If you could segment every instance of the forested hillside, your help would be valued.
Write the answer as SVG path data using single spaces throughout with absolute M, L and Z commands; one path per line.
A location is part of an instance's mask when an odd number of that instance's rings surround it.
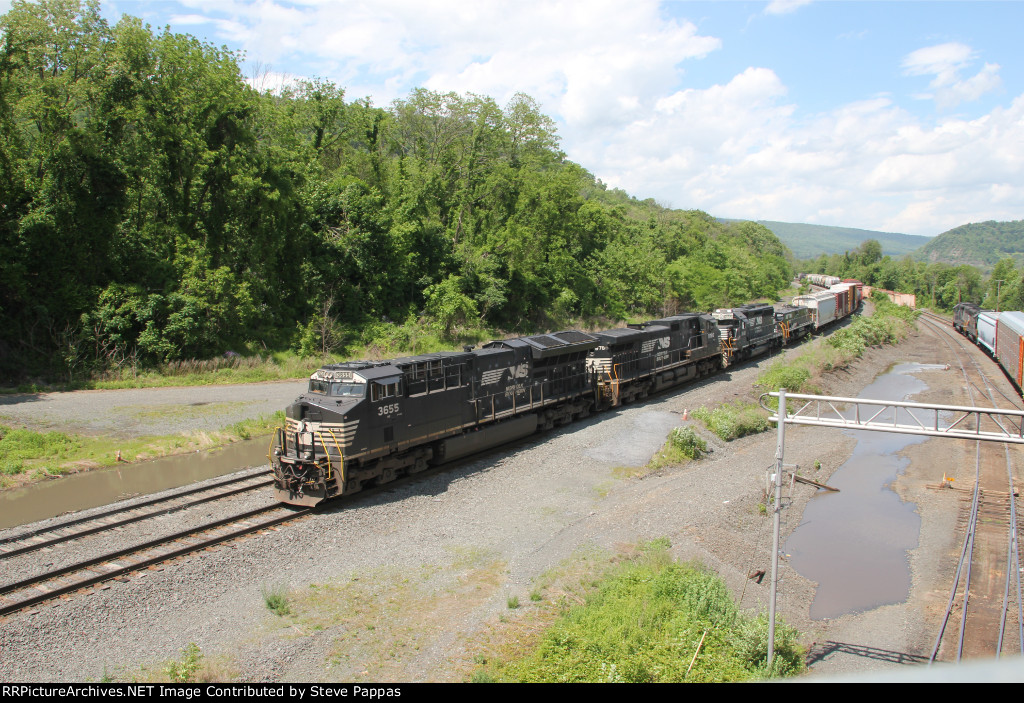
M 7 379 L 33 374 L 79 378 L 130 358 L 133 364 L 291 347 L 311 353 L 424 328 L 452 343 L 467 329 L 527 331 L 576 321 L 716 307 L 774 295 L 791 277 L 785 249 L 768 229 L 752 223 L 720 224 L 701 211 L 671 211 L 611 190 L 562 154 L 553 123 L 529 96 L 518 95 L 503 107 L 487 96 L 417 91 L 385 108 L 346 98 L 342 88 L 323 80 L 304 81 L 278 95 L 251 89 L 240 73 L 238 56 L 188 35 L 158 32 L 125 15 L 114 27 L 102 19 L 96 2 L 16 0 L 0 21 L 0 375 Z
M 852 228 L 759 220 L 758 222 L 769 229 L 800 259 L 816 258 L 822 255 L 832 255 L 854 250 L 867 240 L 875 240 L 881 245 L 883 254 L 898 257 L 914 252 L 931 240 L 921 236 L 882 232 Z
M 989 221 L 962 225 L 939 235 L 915 253 L 915 258 L 932 262 L 938 261 L 953 264 L 968 264 L 989 271 L 1003 258 L 1010 258 L 1018 265 L 1024 264 L 1024 220 L 1004 222 Z
M 815 260 L 799 263 L 799 271 L 819 273 L 846 278 L 853 278 L 872 286 L 916 295 L 918 306 L 949 310 L 962 301 L 981 302 L 991 287 L 995 299 L 996 285 L 993 279 L 984 280 L 981 270 L 969 265 L 952 265 L 939 262 L 931 263 L 916 261 L 909 255 L 898 259 L 883 255 L 880 242 L 870 239 L 854 250 L 830 256 L 822 256 Z M 1002 264 L 1006 279 L 1003 284 L 1013 283 L 1014 290 L 1024 290 L 1014 278 L 1020 279 L 1011 260 Z M 1010 300 L 1006 296 L 1008 289 L 1004 287 L 1002 300 Z

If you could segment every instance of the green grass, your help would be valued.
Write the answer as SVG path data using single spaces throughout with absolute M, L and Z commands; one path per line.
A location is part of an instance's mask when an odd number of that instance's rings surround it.
M 827 341 L 829 346 L 857 357 L 861 356 L 867 347 L 896 344 L 902 340 L 913 326 L 918 312 L 907 307 L 895 305 L 883 293 L 872 297 L 876 312 L 870 317 L 858 317 L 849 325 L 830 336 Z
M 115 465 L 119 450 L 123 463 L 200 450 L 206 450 L 238 441 L 266 435 L 285 422 L 283 410 L 272 415 L 242 421 L 213 432 L 199 432 L 125 439 L 106 437 L 93 437 L 57 432 L 40 432 L 0 425 L 0 489 L 36 482 L 74 472 Z
M 664 445 L 645 466 L 632 472 L 631 475 L 642 475 L 656 471 L 668 466 L 673 466 L 701 458 L 707 451 L 707 443 L 697 435 L 691 427 L 684 426 L 675 428 L 669 433 Z
M 183 649 L 181 658 L 170 662 L 164 667 L 164 672 L 172 683 L 192 683 L 196 681 L 196 676 L 203 664 L 203 655 L 198 645 L 192 642 Z
M 281 617 L 289 615 L 292 613 L 287 595 L 288 591 L 287 585 L 276 584 L 268 586 L 261 587 L 261 594 L 268 610 Z
M 711 409 L 701 407 L 693 412 L 693 416 L 702 421 L 708 429 L 724 441 L 728 441 L 748 435 L 762 432 L 772 428 L 765 411 L 754 403 L 737 401 L 733 403 L 724 404 Z
M 739 681 L 797 674 L 802 670 L 804 653 L 798 644 L 798 632 L 782 624 L 777 627 L 776 658 L 772 671 L 767 670 L 767 619 L 763 616 L 751 617 L 739 611 L 722 579 L 698 563 L 674 563 L 668 553 L 668 541 L 663 539 L 643 546 L 637 558 L 619 566 L 597 581 L 583 603 L 567 609 L 546 631 L 533 651 L 516 659 L 496 664 L 498 681 L 529 682 L 704 682 Z M 703 636 L 704 641 L 688 674 L 687 670 Z

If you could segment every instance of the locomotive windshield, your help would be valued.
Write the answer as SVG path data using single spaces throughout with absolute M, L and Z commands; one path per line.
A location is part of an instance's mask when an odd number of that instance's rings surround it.
M 323 395 L 353 397 L 365 397 L 366 384 L 362 383 L 342 382 L 331 382 L 315 379 L 311 379 L 309 385 L 309 392 Z

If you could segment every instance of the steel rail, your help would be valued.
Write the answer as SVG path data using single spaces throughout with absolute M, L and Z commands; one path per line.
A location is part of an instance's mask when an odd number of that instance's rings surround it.
M 1021 597 L 1021 572 L 1019 562 L 1019 538 L 1017 533 L 1016 504 L 1014 493 L 1012 465 L 1008 444 L 1004 444 L 1004 456 L 1007 475 L 1009 506 L 1006 571 L 998 637 L 996 643 L 996 656 L 1000 657 L 1005 633 L 1007 616 L 1010 610 L 1011 568 L 1017 575 L 1018 629 L 1020 651 L 1024 652 L 1024 602 Z M 949 340 L 953 340 L 971 363 L 985 387 L 984 392 L 967 378 L 966 368 L 960 358 L 960 354 L 955 354 L 968 382 L 967 389 L 974 403 L 972 387 L 986 396 L 995 407 L 995 393 L 1009 399 L 1003 392 L 991 384 L 988 376 L 965 345 L 959 335 L 952 335 L 947 328 L 952 326 L 949 322 L 933 314 L 926 314 L 923 320 L 941 333 L 944 343 L 952 350 Z M 965 549 L 969 540 L 971 552 L 964 589 L 964 599 L 957 653 L 957 662 L 961 659 L 964 644 L 970 585 L 970 570 L 973 559 L 973 550 L 980 504 L 980 441 L 978 450 L 976 483 L 968 534 L 965 538 Z M 953 586 L 950 603 L 942 626 L 943 631 L 952 607 L 952 603 L 958 587 L 959 567 L 958 574 Z M 942 635 L 941 630 L 932 655 L 932 661 L 937 654 Z
M 61 522 L 18 534 L 0 538 L 0 544 L 6 544 L 25 540 L 32 537 L 66 528 L 71 526 L 154 505 L 219 487 L 229 485 L 251 479 L 255 476 L 271 473 L 269 469 L 264 471 L 209 484 L 203 487 L 193 488 L 126 506 L 122 506 L 95 513 L 90 515 Z
M 981 443 L 979 440 L 976 444 L 976 477 L 970 513 L 960 557 L 950 593 L 950 598 L 932 651 L 929 658 L 929 665 L 933 663 L 938 655 L 948 622 L 951 616 L 960 583 L 961 574 L 964 573 L 965 583 L 956 660 L 960 661 L 962 653 L 968 603 L 971 565 L 973 561 L 974 534 L 976 529 L 980 490 L 980 451 Z M 975 398 L 971 382 L 960 356 L 953 347 L 943 330 L 926 316 L 922 316 L 922 320 L 937 330 L 943 342 L 952 353 L 960 367 L 971 403 L 975 403 Z M 977 425 L 980 430 L 980 416 Z M 966 563 L 966 572 L 963 571 Z
M 45 539 L 6 551 L 0 548 L 0 560 L 7 559 L 59 544 L 110 530 L 211 502 L 227 498 L 254 490 L 260 489 L 272 484 L 273 480 L 264 480 L 255 484 L 217 493 L 206 497 L 166 508 L 137 515 L 106 523 L 49 539 Z M 211 486 L 203 490 L 214 490 Z
M 314 508 L 298 508 L 282 504 L 274 504 L 209 523 L 141 544 L 112 552 L 105 555 L 64 567 L 14 583 L 0 586 L 0 596 L 34 588 L 43 592 L 0 607 L 0 616 L 8 614 L 76 590 L 163 562 L 312 513 Z M 190 537 L 272 511 L 284 511 L 288 514 L 205 539 L 122 566 L 114 563 L 114 568 L 100 573 L 93 572 L 91 567 L 109 564 L 117 559 L 160 547 L 172 542 Z M 43 584 L 69 574 L 83 571 L 92 571 L 93 575 L 53 589 L 46 588 Z

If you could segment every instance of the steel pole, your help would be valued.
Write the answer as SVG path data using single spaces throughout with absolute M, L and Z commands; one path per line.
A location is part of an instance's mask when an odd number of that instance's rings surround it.
M 772 567 L 769 612 L 768 656 L 767 665 L 770 672 L 774 657 L 776 602 L 777 598 L 778 568 L 780 545 L 781 515 L 781 496 L 785 433 L 786 404 L 785 389 L 780 387 L 778 398 L 779 402 L 778 415 L 778 435 L 775 474 L 773 542 L 772 559 Z

